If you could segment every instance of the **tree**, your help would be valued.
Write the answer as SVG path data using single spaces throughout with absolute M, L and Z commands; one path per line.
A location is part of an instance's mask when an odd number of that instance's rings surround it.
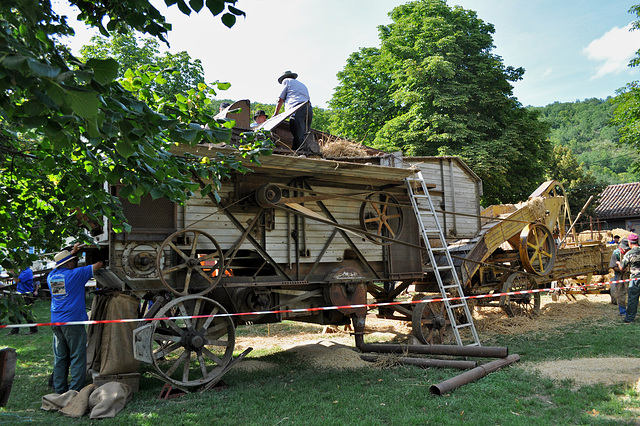
M 620 142 L 632 148 L 636 153 L 640 153 L 640 89 L 638 80 L 627 84 L 625 88 L 619 90 L 617 95 L 613 100 L 615 106 L 613 123 L 620 125 Z M 640 49 L 638 49 L 635 56 L 629 63 L 629 67 L 636 67 L 640 65 Z M 629 12 L 634 14 L 640 18 L 640 4 L 630 7 Z M 640 162 L 635 158 L 633 172 L 640 172 Z M 632 25 L 632 30 L 636 30 L 640 29 L 640 20 L 635 20 Z
M 525 71 L 521 68 L 505 67 L 500 57 L 492 53 L 494 27 L 477 18 L 476 13 L 457 6 L 449 7 L 444 0 L 418 0 L 396 7 L 390 14 L 392 24 L 379 27 L 380 48 L 364 48 L 350 57 L 343 71 L 338 74 L 339 85 L 330 104 L 336 111 L 334 128 L 346 136 L 360 138 L 364 142 L 385 150 L 400 150 L 409 155 L 460 155 L 484 181 L 484 203 L 500 203 L 516 201 L 536 188 L 542 179 L 550 153 L 546 124 L 538 121 L 537 112 L 524 109 L 513 95 L 511 83 L 520 79 Z
M 160 54 L 160 43 L 155 39 L 148 37 L 139 39 L 133 32 L 116 34 L 110 37 L 96 36 L 91 37 L 91 44 L 83 46 L 80 51 L 83 60 L 113 58 L 119 63 L 118 77 L 122 78 L 128 69 L 134 70 L 142 66 L 154 67 L 163 71 L 163 75 L 166 82 L 162 84 L 150 83 L 150 89 L 165 97 L 179 93 L 185 93 L 190 89 L 197 89 L 198 84 L 204 83 L 204 71 L 201 61 L 197 59 L 193 60 L 185 50 L 174 54 L 167 52 Z
M 611 99 L 599 99 L 594 98 L 573 102 L 556 102 L 540 108 L 535 108 L 540 114 L 541 120 L 549 124 L 551 129 L 549 139 L 554 146 L 560 145 L 569 147 L 577 159 L 578 163 L 583 163 L 584 171 L 591 171 L 598 180 L 610 184 L 622 183 L 637 179 L 632 172 L 631 168 L 635 154 L 630 148 L 619 143 L 620 136 L 618 130 L 619 126 L 612 123 L 613 115 L 615 106 Z
M 200 188 L 191 181 L 192 174 L 212 180 L 214 186 L 205 188 L 204 193 L 215 189 L 215 183 L 233 170 L 246 170 L 235 156 L 216 162 L 194 157 L 179 157 L 171 154 L 171 148 L 175 143 L 194 144 L 203 141 L 229 141 L 231 131 L 218 125 L 204 108 L 216 88 L 202 83 L 173 99 L 166 99 L 149 89 L 151 84 L 165 84 L 165 73 L 158 67 L 126 71 L 121 82 L 116 81 L 119 65 L 112 58 L 79 60 L 57 41 L 60 36 L 74 34 L 64 18 L 54 13 L 48 0 L 7 0 L 0 3 L 0 178 L 0 262 L 3 267 L 22 268 L 35 258 L 26 251 L 29 246 L 53 252 L 59 249 L 64 237 L 78 235 L 77 216 L 99 222 L 106 216 L 121 230 L 129 229 L 118 199 L 102 189 L 105 183 L 122 185 L 119 195 L 136 204 L 144 194 L 182 202 Z M 80 18 L 99 29 L 105 37 L 111 32 L 142 31 L 163 41 L 170 26 L 162 15 L 146 0 L 91 1 L 68 0 L 80 8 Z M 233 7 L 235 0 L 208 0 L 205 6 L 215 15 L 221 15 L 224 24 L 230 27 L 243 12 Z M 251 158 L 270 151 L 269 144 L 248 141 L 239 148 L 239 155 Z M 204 7 L 202 1 L 167 0 L 167 4 L 177 5 L 182 12 L 200 11 Z

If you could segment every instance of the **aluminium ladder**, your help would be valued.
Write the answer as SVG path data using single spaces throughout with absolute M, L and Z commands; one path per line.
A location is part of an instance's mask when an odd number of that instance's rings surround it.
M 458 345 L 462 346 L 463 344 L 460 334 L 460 330 L 469 328 L 474 341 L 467 346 L 480 346 L 479 338 L 467 303 L 463 291 L 457 272 L 441 227 L 421 171 L 419 171 L 406 179 L 408 193 L 421 233 L 442 297 L 452 329 Z M 458 324 L 455 315 L 456 311 L 461 309 L 467 322 Z M 454 282 L 443 282 L 442 273 L 450 271 Z M 439 265 L 436 258 L 436 253 L 446 258 L 446 264 Z M 432 247 L 430 239 L 440 241 L 440 247 Z M 459 296 L 460 300 L 450 300 L 448 293 Z

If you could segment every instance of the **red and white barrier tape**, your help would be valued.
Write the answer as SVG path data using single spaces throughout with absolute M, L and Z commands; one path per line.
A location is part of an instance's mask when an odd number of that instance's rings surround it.
M 383 302 L 367 304 L 363 304 L 319 307 L 247 312 L 206 315 L 180 316 L 167 317 L 102 320 L 75 321 L 63 322 L 0 325 L 0 329 L 23 328 L 36 326 L 40 327 L 49 326 L 86 325 L 106 324 L 168 320 L 196 319 L 214 317 L 228 317 L 254 315 L 260 315 L 284 313 L 293 313 L 312 312 L 334 310 L 360 308 L 370 308 L 399 305 L 441 302 L 445 300 L 452 301 L 466 299 L 477 299 L 546 292 L 552 292 L 560 290 L 575 289 L 580 289 L 585 292 L 587 285 L 581 285 L 579 286 L 569 286 L 550 288 L 515 291 L 511 292 L 476 295 L 468 296 L 444 298 L 436 298 L 423 300 L 407 301 Z M 607 284 L 613 284 L 627 282 L 638 279 L 626 279 L 599 283 L 595 283 L 599 286 Z

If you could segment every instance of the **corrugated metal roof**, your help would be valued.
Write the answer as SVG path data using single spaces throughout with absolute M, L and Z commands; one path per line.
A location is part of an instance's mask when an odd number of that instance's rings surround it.
M 600 203 L 595 209 L 595 213 L 598 218 L 608 218 L 629 217 L 640 216 L 640 182 L 611 185 L 605 188 L 601 194 Z

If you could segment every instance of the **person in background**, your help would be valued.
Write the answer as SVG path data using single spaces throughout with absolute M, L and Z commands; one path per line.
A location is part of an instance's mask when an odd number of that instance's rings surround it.
M 610 244 L 619 244 L 620 242 L 620 237 L 619 235 L 615 235 L 613 238 L 613 240 L 608 243 Z
M 630 278 L 631 280 L 628 285 L 628 297 L 626 313 L 624 320 L 624 323 L 632 323 L 634 320 L 637 313 L 638 301 L 640 294 L 640 247 L 638 243 L 638 234 L 632 233 L 627 236 L 630 249 L 624 256 L 621 261 L 617 262 L 617 265 L 620 270 L 624 270 L 629 268 Z
M 251 125 L 252 128 L 257 127 L 263 123 L 267 120 L 267 116 L 264 110 L 257 110 L 254 115 L 254 121 Z
M 620 281 L 628 278 L 629 274 L 621 270 L 616 264 L 621 261 L 624 256 L 630 249 L 627 237 L 623 238 L 617 248 L 613 252 L 611 256 L 609 267 L 613 269 L 614 273 L 613 281 Z M 611 304 L 618 304 L 620 316 L 625 316 L 626 312 L 627 302 L 628 282 L 615 282 L 610 284 L 610 288 Z
M 278 79 L 278 83 L 284 86 L 278 98 L 275 111 L 274 116 L 278 115 L 283 103 L 287 111 L 303 103 L 307 104 L 302 106 L 290 117 L 289 124 L 293 137 L 293 144 L 292 149 L 297 152 L 300 150 L 302 154 L 307 153 L 304 144 L 309 132 L 313 117 L 313 109 L 311 105 L 309 93 L 307 88 L 304 84 L 297 80 L 298 74 L 286 70 Z
M 29 267 L 19 273 L 17 278 L 13 279 L 16 286 L 16 293 L 21 295 L 22 301 L 19 302 L 23 304 L 20 313 L 26 322 L 33 322 L 34 319 L 31 314 L 28 307 L 33 304 L 38 293 L 38 288 L 37 284 L 34 284 L 33 273 L 30 267 Z M 37 326 L 32 326 L 29 331 L 28 334 L 32 335 L 38 332 Z M 19 334 L 19 328 L 14 328 L 8 333 L 11 335 L 15 335 Z M 18 325 L 20 323 L 20 319 L 16 317 L 12 317 Z
M 93 277 L 95 272 L 105 266 L 102 261 L 83 267 L 78 267 L 78 254 L 80 245 L 76 243 L 73 247 L 67 247 L 54 256 L 56 264 L 55 269 L 48 275 L 47 281 L 51 294 L 51 322 L 88 321 L 85 302 L 85 284 Z M 59 325 L 52 327 L 54 338 L 53 344 L 54 356 L 53 383 L 55 392 L 61 394 L 69 390 L 80 391 L 84 386 L 86 378 L 87 360 L 86 350 L 87 336 L 84 325 Z M 71 377 L 70 383 L 68 379 L 69 372 Z
M 225 109 L 229 107 L 231 104 L 228 102 L 223 102 L 220 104 L 219 111 L 220 112 L 221 112 Z

